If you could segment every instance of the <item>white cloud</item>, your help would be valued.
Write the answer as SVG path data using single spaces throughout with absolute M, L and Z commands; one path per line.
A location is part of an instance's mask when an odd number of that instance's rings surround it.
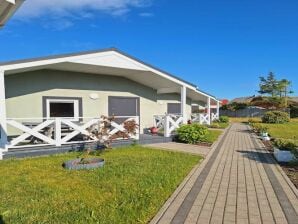
M 141 7 L 145 7 L 149 5 L 151 0 L 26 0 L 21 8 L 18 13 L 18 18 L 33 18 L 40 17 L 44 15 L 49 15 L 57 17 L 64 17 L 81 16 L 86 15 L 86 11 L 100 11 L 112 15 L 117 16 L 125 14 L 132 8 Z

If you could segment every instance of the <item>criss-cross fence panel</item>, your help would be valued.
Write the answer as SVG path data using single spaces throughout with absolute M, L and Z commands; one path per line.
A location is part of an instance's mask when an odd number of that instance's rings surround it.
M 165 129 L 164 133 L 165 137 L 170 137 L 175 130 L 180 127 L 181 124 L 183 124 L 183 117 L 180 115 L 169 115 L 165 116 Z
M 201 124 L 206 124 L 210 125 L 211 121 L 210 123 L 210 115 L 208 114 L 199 114 L 200 125 Z
M 94 141 L 98 141 L 97 135 L 95 133 L 103 129 L 104 123 L 103 118 L 79 118 L 83 121 L 76 121 L 66 118 L 55 118 L 51 119 L 41 118 L 15 118 L 13 119 L 7 119 L 6 123 L 11 129 L 11 133 L 9 136 L 9 140 L 6 145 L 7 148 L 15 148 L 32 147 L 50 145 L 60 146 L 64 144 L 78 143 Z M 115 121 L 111 121 L 106 130 L 108 138 L 121 132 L 127 133 L 125 137 L 133 139 L 139 139 L 139 127 L 135 133 L 128 133 L 125 128 L 129 123 L 131 121 L 135 121 L 137 128 L 139 125 L 139 117 L 122 117 L 116 116 Z
M 82 125 L 80 125 L 76 124 L 69 120 L 63 119 L 61 119 L 60 122 L 63 124 L 64 124 L 73 129 L 73 131 L 65 136 L 61 139 L 61 144 L 64 144 L 68 142 L 76 136 L 80 134 L 87 136 L 92 140 L 96 141 L 97 139 L 98 141 L 97 137 L 93 136 L 90 131 L 86 130 L 92 127 L 94 125 L 100 125 L 101 119 L 92 119 L 84 124 Z M 57 122 L 59 122 L 59 121 L 58 119 Z M 56 139 L 57 141 L 59 140 L 57 139 Z
M 153 118 L 154 123 L 154 127 L 158 128 L 159 130 L 163 128 L 164 128 L 164 124 L 165 118 L 166 115 L 154 115 L 154 120 Z
M 119 132 L 124 132 L 125 130 L 125 125 L 127 122 L 134 121 L 139 127 L 139 119 L 136 115 L 136 117 L 129 117 L 123 116 L 121 117 L 119 116 L 116 118 L 125 119 L 124 121 L 120 123 L 120 124 L 114 121 L 111 122 L 111 130 L 109 132 L 109 136 L 112 136 L 118 133 Z M 129 138 L 134 139 L 139 139 L 139 128 L 137 128 L 136 133 L 129 133 Z M 119 139 L 121 139 L 120 137 Z
M 212 113 L 211 116 L 211 121 L 214 121 L 219 119 L 219 114 L 217 113 Z
M 51 136 L 47 135 L 44 134 L 46 133 L 42 133 L 41 130 L 51 125 L 56 121 L 54 120 L 47 120 L 41 123 L 33 128 L 30 128 L 20 123 L 15 120 L 7 120 L 7 125 L 9 125 L 21 131 L 23 131 L 23 134 L 13 139 L 9 142 L 8 147 L 12 147 L 17 145 L 25 140 L 31 136 L 32 136 L 43 141 L 44 142 L 50 144 L 55 144 L 55 139 L 52 139 Z
M 194 123 L 205 124 L 209 124 L 211 123 L 209 114 L 205 113 L 204 114 L 202 113 L 200 114 L 192 114 L 191 117 L 191 121 Z
M 194 123 L 200 123 L 200 114 L 196 113 L 192 114 L 191 115 L 191 122 Z

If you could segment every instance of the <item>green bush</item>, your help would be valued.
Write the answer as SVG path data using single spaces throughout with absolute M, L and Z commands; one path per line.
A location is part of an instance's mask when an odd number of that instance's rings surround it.
M 196 124 L 184 125 L 177 129 L 178 137 L 179 140 L 183 142 L 185 142 L 189 144 L 195 144 L 199 142 L 204 142 L 207 140 L 207 136 L 209 133 L 208 128 L 202 125 L 198 124 L 194 123 Z
M 285 112 L 277 111 L 273 111 L 269 112 L 266 112 L 262 118 L 262 122 L 265 123 L 269 123 L 280 124 L 289 122 L 290 120 L 289 114 Z
M 260 124 L 262 123 L 251 123 L 251 126 L 255 132 L 260 133 L 266 133 L 268 131 L 268 127 L 265 127 L 267 126 Z
M 293 140 L 283 139 L 276 139 L 274 143 L 275 146 L 281 150 L 289 151 L 294 150 L 298 147 L 297 143 Z
M 220 116 L 219 118 L 219 122 L 225 123 L 229 123 L 229 117 L 227 116 Z
M 249 124 L 257 123 L 261 122 L 256 118 L 249 118 L 248 121 Z
M 290 111 L 290 117 L 293 118 L 298 118 L 298 106 L 291 106 Z
M 282 139 L 276 139 L 274 143 L 275 146 L 281 150 L 290 151 L 294 154 L 294 155 L 298 160 L 298 142 L 294 140 Z

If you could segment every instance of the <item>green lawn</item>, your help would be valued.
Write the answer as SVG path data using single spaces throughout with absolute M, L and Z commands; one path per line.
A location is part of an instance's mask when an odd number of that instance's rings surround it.
M 220 130 L 210 130 L 209 128 L 209 134 L 207 136 L 207 142 L 210 143 L 214 143 L 222 133 L 222 131 Z
M 61 165 L 64 161 L 75 158 L 80 154 L 72 153 L 47 157 L 33 158 L 21 160 L 14 160 L 0 161 L 0 181 L 1 185 L 0 192 L 1 201 L 0 206 L 0 214 L 5 223 L 101 223 L 116 224 L 125 223 L 146 223 L 151 219 L 188 173 L 201 158 L 197 156 L 180 153 L 149 149 L 138 146 L 108 151 L 101 155 L 106 161 L 105 168 L 89 171 L 68 171 L 63 169 Z
M 277 138 L 291 139 L 298 140 L 298 121 L 291 121 L 290 123 L 282 124 L 262 124 L 269 128 L 268 132 L 272 137 Z

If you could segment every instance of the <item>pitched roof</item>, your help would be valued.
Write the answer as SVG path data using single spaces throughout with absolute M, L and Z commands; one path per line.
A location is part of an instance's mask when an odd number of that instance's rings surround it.
M 34 62 L 46 60 L 57 59 L 65 58 L 69 57 L 86 55 L 112 51 L 116 52 L 125 56 L 142 64 L 156 70 L 165 74 L 169 76 L 187 84 L 195 88 L 199 91 L 212 97 L 216 98 L 216 97 L 206 92 L 199 89 L 196 85 L 177 76 L 163 70 L 143 61 L 120 50 L 114 47 L 110 47 L 112 48 L 98 49 L 100 50 L 83 51 L 74 53 L 70 53 L 54 55 L 33 58 L 27 59 L 16 60 L 4 62 L 0 62 L 0 66 L 4 66 L 18 64 Z

